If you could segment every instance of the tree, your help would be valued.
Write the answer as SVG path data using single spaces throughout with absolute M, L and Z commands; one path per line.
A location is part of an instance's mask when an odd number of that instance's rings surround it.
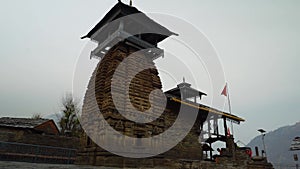
M 82 133 L 82 129 L 78 118 L 77 115 L 79 112 L 80 111 L 78 102 L 77 102 L 73 99 L 72 94 L 68 93 L 62 98 L 62 110 L 61 108 L 62 115 L 59 121 L 59 124 L 61 128 L 61 134 L 64 135 L 73 136 L 77 136 L 77 137 Z
M 31 118 L 34 119 L 41 119 L 42 117 L 43 116 L 39 113 L 34 113 L 36 114 L 33 114 Z

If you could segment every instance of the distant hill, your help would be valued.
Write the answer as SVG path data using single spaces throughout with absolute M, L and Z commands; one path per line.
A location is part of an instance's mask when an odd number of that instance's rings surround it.
M 266 149 L 268 160 L 273 164 L 275 169 L 286 169 L 295 168 L 295 163 L 293 158 L 293 154 L 298 154 L 298 158 L 300 159 L 300 151 L 290 151 L 289 149 L 293 139 L 297 136 L 300 136 L 300 122 L 290 126 L 284 126 L 266 134 L 265 139 Z M 251 147 L 255 155 L 254 149 L 255 145 L 259 147 L 260 154 L 263 148 L 262 143 L 262 136 L 258 136 L 251 140 L 247 146 Z

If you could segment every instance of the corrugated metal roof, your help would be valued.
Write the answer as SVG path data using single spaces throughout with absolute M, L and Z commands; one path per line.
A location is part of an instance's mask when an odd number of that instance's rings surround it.
M 189 103 L 190 102 L 181 101 L 180 99 L 173 97 L 171 97 L 170 100 L 184 104 L 188 106 L 192 107 L 206 111 L 207 111 L 214 114 L 221 115 L 225 117 L 238 123 L 239 124 L 241 122 L 245 121 L 244 119 L 239 117 L 232 114 L 231 114 L 221 111 L 218 110 L 201 104 Z
M 24 118 L 15 118 L 7 117 L 3 117 L 1 118 L 0 119 L 0 126 L 4 127 L 8 127 L 23 128 L 35 128 L 35 127 L 40 125 L 50 120 L 51 119 L 45 119 L 39 118 L 41 119 Z
M 290 145 L 290 150 L 293 150 L 291 151 L 296 150 L 300 150 L 300 137 L 295 137 L 292 142 L 291 147 Z

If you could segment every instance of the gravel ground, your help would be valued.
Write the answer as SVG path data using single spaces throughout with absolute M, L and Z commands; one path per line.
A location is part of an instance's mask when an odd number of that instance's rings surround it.
M 110 167 L 90 166 L 74 165 L 56 164 L 50 164 L 32 163 L 20 162 L 4 161 L 0 161 L 0 169 L 119 169 L 121 168 Z M 154 169 L 164 169 L 159 167 Z M 131 168 L 127 168 L 125 169 L 129 169 Z M 147 168 L 142 168 L 145 169 Z M 137 169 L 136 167 L 135 169 Z
M 34 163 L 18 162 L 4 161 L 0 161 L 0 169 L 118 169 L 116 168 L 100 167 L 88 166 L 72 165 L 54 164 L 46 164 Z

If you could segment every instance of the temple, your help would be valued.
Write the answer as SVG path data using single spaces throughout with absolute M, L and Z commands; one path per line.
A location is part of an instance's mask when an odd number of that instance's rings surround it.
M 184 79 L 182 83 L 173 85 L 177 86 L 167 91 L 163 92 L 158 70 L 157 70 L 153 61 L 163 55 L 164 51 L 158 47 L 159 43 L 170 36 L 179 36 L 177 34 L 164 27 L 150 18 L 133 6 L 127 5 L 119 1 L 103 18 L 103 19 L 84 36 L 81 38 L 89 38 L 99 45 L 91 52 L 90 57 L 100 59 L 99 63 L 94 71 L 87 89 L 84 101 L 82 112 L 86 118 L 93 119 L 92 115 L 99 109 L 108 124 L 123 135 L 135 138 L 148 138 L 162 133 L 172 126 L 178 115 L 181 106 L 185 107 L 185 113 L 197 112 L 194 125 L 184 139 L 171 149 L 164 153 L 152 157 L 139 159 L 123 157 L 111 153 L 100 147 L 86 134 L 81 139 L 81 148 L 78 153 L 76 161 L 77 164 L 106 166 L 109 167 L 131 167 L 135 168 L 142 167 L 187 168 L 262 168 L 271 169 L 272 165 L 268 163 L 265 158 L 254 162 L 246 149 L 237 147 L 234 141 L 233 135 L 228 132 L 227 122 L 230 121 L 238 124 L 246 120 L 242 118 L 213 108 L 202 104 L 200 99 L 208 95 L 194 88 Z M 147 123 L 138 123 L 126 118 L 119 113 L 113 100 L 112 91 L 112 85 L 121 86 L 129 86 L 129 91 L 121 87 L 116 89 L 118 98 L 122 101 L 123 109 L 127 114 L 134 116 L 132 107 L 127 106 L 131 105 L 146 116 L 150 118 L 155 115 L 156 111 L 163 111 L 159 118 Z M 123 71 L 118 73 L 119 78 L 116 84 L 112 84 L 115 72 L 122 62 L 130 56 L 141 50 L 146 50 L 146 52 L 136 54 L 145 58 L 144 60 L 134 60 L 128 63 L 127 67 Z M 154 100 L 158 103 L 163 101 L 158 93 L 151 93 L 154 89 L 166 95 L 166 106 L 162 107 L 158 104 L 151 105 L 149 100 Z M 222 148 L 222 153 L 214 156 L 213 144 L 218 141 L 225 142 L 225 147 Z M 88 126 L 97 133 L 105 133 L 96 122 L 91 121 Z M 130 77 L 135 70 L 143 69 L 144 66 L 151 67 L 138 73 L 132 78 Z M 141 144 L 128 142 L 123 138 L 117 138 L 123 145 L 130 144 Z M 161 141 L 159 140 L 152 140 L 151 145 Z M 96 99 L 97 104 L 90 104 Z M 154 110 L 145 114 L 149 109 Z M 220 122 L 224 125 L 219 126 Z M 138 145 L 142 148 L 144 145 Z

